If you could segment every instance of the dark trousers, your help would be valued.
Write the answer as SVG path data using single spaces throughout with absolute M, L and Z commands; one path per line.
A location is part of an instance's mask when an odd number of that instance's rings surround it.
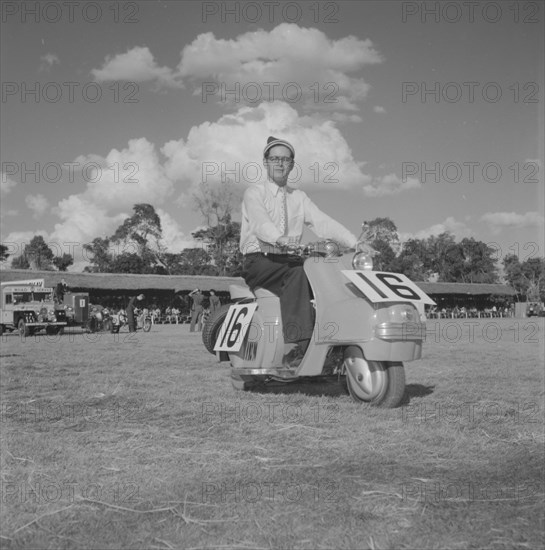
M 126 309 L 127 315 L 129 332 L 136 332 L 136 321 L 134 313 L 134 310 L 130 308 Z
M 264 288 L 279 296 L 284 334 L 284 340 L 291 343 L 308 340 L 312 337 L 315 316 L 313 307 L 310 301 L 312 297 L 311 288 L 303 268 L 303 260 L 292 256 L 276 255 L 250 254 L 245 256 L 242 276 L 249 287 L 253 290 L 259 287 Z
M 192 310 L 192 314 L 190 328 L 190 332 L 194 332 L 195 330 L 195 326 L 197 325 L 198 332 L 202 330 L 202 321 L 203 307 L 199 305 L 200 306 L 194 306 L 196 307 Z

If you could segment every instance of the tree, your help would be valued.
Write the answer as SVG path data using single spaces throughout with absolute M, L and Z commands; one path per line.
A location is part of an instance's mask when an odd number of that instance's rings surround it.
M 503 263 L 505 275 L 505 279 L 515 290 L 517 294 L 517 299 L 521 301 L 545 301 L 545 258 L 531 258 L 521 263 L 515 254 L 505 256 Z
M 19 269 L 44 270 L 51 270 L 54 254 L 40 234 L 31 239 L 30 243 L 25 248 L 19 259 L 15 258 L 12 263 L 12 267 L 14 262 Z
M 68 267 L 74 263 L 74 259 L 73 259 L 72 255 L 65 253 L 60 257 L 56 257 L 53 259 L 53 263 L 58 270 L 63 272 L 67 270 Z
M 30 269 L 30 265 L 26 256 L 23 252 L 22 254 L 16 257 L 14 257 L 11 263 L 11 267 L 14 269 L 26 269 L 24 270 Z
M 482 241 L 478 241 L 473 238 L 465 238 L 458 244 L 462 261 L 459 270 L 458 280 L 462 282 L 475 283 L 498 283 L 498 274 L 493 255 L 496 251 Z
M 364 222 L 362 237 L 379 253 L 373 258 L 374 269 L 382 271 L 396 271 L 395 266 L 395 259 L 401 248 L 396 226 L 394 222 L 387 218 L 376 218 L 373 220 Z
M 110 268 L 112 273 L 130 273 L 137 274 L 146 273 L 146 269 L 147 265 L 144 259 L 139 254 L 133 253 L 122 253 L 113 259 Z
M 233 187 L 231 181 L 213 187 L 205 183 L 201 184 L 199 192 L 193 195 L 193 199 L 207 226 L 192 233 L 193 238 L 204 243 L 220 276 L 236 275 L 240 274 L 242 262 L 242 255 L 239 249 L 240 235 L 240 223 L 232 221 L 231 215 L 235 208 L 235 204 L 240 204 L 239 194 Z
M 87 258 L 90 261 L 91 265 L 84 268 L 84 272 L 96 272 L 105 273 L 112 272 L 113 257 L 110 251 L 110 242 L 109 238 L 103 238 L 97 237 L 90 243 L 84 244 L 83 247 L 86 252 Z
M 6 261 L 9 256 L 8 251 L 8 247 L 4 245 L 0 244 L 0 261 Z
M 209 253 L 205 250 L 201 248 L 191 248 L 189 249 L 184 249 L 180 254 L 179 264 L 180 274 L 191 275 L 218 275 L 218 268 L 210 263 L 212 259 Z
M 143 261 L 142 267 L 143 272 L 156 272 L 155 268 L 158 263 L 165 269 L 164 256 L 167 253 L 165 247 L 161 244 L 162 234 L 161 221 L 153 206 L 149 204 L 140 203 L 133 206 L 133 215 L 125 220 L 117 229 L 115 233 L 110 237 L 110 241 L 115 244 L 121 244 L 126 251 L 129 247 L 136 248 L 127 253 L 138 253 Z
M 414 281 L 428 281 L 430 273 L 427 266 L 426 253 L 426 245 L 425 241 L 416 239 L 410 239 L 402 244 L 402 249 L 400 253 L 393 262 L 394 272 L 403 273 L 410 279 Z

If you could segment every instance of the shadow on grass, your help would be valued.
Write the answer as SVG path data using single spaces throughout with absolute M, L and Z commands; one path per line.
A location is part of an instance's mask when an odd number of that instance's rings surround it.
M 405 388 L 405 393 L 402 401 L 399 405 L 406 405 L 410 403 L 411 399 L 416 398 L 421 398 L 430 395 L 434 392 L 435 387 L 434 385 L 428 386 L 420 384 L 407 384 Z
M 271 394 L 290 394 L 299 393 L 309 396 L 329 396 L 333 397 L 348 394 L 344 380 L 339 381 L 337 377 L 325 378 L 322 377 L 292 382 L 287 382 L 273 381 L 266 384 L 261 384 L 247 391 L 254 393 Z
M 309 396 L 324 396 L 335 397 L 348 395 L 345 379 L 338 380 L 336 376 L 331 378 L 319 378 L 293 382 L 269 382 L 265 385 L 261 384 L 249 390 L 251 393 L 270 394 L 290 394 L 299 393 Z M 427 386 L 419 384 L 408 384 L 405 389 L 405 393 L 402 401 L 399 405 L 405 405 L 410 403 L 411 399 L 426 397 L 434 392 L 435 386 Z

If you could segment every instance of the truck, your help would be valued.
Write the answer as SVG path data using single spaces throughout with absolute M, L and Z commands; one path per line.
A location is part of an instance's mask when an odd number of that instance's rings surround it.
M 59 334 L 67 324 L 65 309 L 55 305 L 53 294 L 53 288 L 45 287 L 45 279 L 32 279 L 30 280 L 8 281 L 0 284 L 0 336 L 5 330 L 13 331 L 18 330 L 21 336 L 29 336 L 40 330 L 45 330 L 47 334 Z

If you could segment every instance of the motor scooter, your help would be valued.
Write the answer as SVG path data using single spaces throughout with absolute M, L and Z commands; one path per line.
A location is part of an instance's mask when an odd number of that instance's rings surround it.
M 202 336 L 205 347 L 221 361 L 230 361 L 232 382 L 235 389 L 246 390 L 271 383 L 304 382 L 319 377 L 336 379 L 347 386 L 350 395 L 356 402 L 389 408 L 397 407 L 403 399 L 405 388 L 404 362 L 420 359 L 426 332 L 424 305 L 436 303 L 403 274 L 373 271 L 372 252 L 362 240 L 354 250 L 341 250 L 337 243 L 327 241 L 292 248 L 291 253 L 304 256 L 304 269 L 312 289 L 315 318 L 313 337 L 302 359 L 294 365 L 284 361 L 295 344 L 285 344 L 284 339 L 279 297 L 264 288 L 249 289 L 240 285 L 230 285 L 231 297 L 234 303 L 221 308 L 206 322 Z

